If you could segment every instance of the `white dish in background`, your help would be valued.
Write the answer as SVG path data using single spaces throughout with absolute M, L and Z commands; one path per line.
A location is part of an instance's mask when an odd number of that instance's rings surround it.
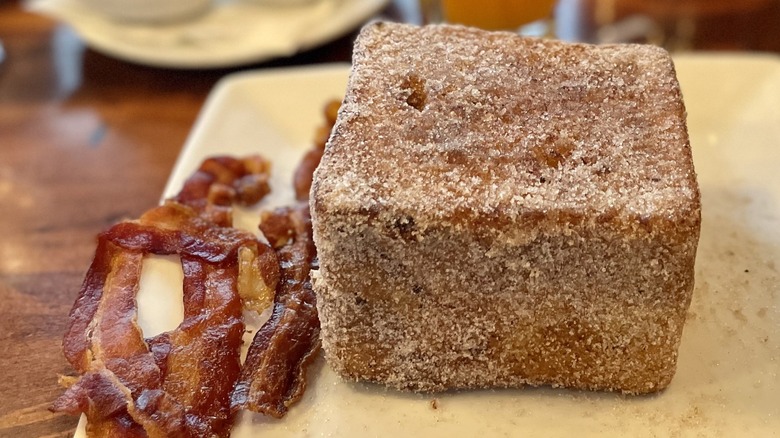
M 776 139 L 780 138 L 780 60 L 774 57 L 730 56 L 682 56 L 675 59 L 689 114 L 688 123 L 702 195 L 703 209 L 702 231 L 696 267 L 696 288 L 682 342 L 677 373 L 668 390 L 654 396 L 628 397 L 615 394 L 554 389 L 490 390 L 427 395 L 398 392 L 374 385 L 342 382 L 320 358 L 308 373 L 308 387 L 302 400 L 281 421 L 246 412 L 240 415 L 232 436 L 296 437 L 303 436 L 364 437 L 538 436 L 551 437 L 591 436 L 644 437 L 776 436 L 780 428 L 780 281 L 777 264 L 780 260 L 780 153 Z M 292 201 L 291 172 L 311 142 L 315 127 L 322 123 L 322 108 L 327 99 L 342 96 L 349 68 L 341 65 L 242 73 L 224 78 L 208 99 L 165 189 L 165 196 L 176 194 L 185 178 L 209 155 L 260 153 L 274 161 L 273 198 L 254 210 Z
M 212 0 L 167 0 L 163 1 L 157 0 L 79 0 L 90 8 L 110 18 L 135 24 L 158 24 L 169 23 L 189 19 L 193 19 L 209 10 L 213 4 Z
M 159 67 L 178 68 L 212 68 L 242 65 L 294 54 L 334 40 L 359 26 L 381 10 L 390 0 L 322 0 L 288 6 L 263 5 L 246 0 L 217 0 L 210 11 L 189 21 L 155 24 L 116 21 L 87 6 L 81 0 L 27 0 L 26 5 L 29 10 L 46 15 L 69 24 L 85 41 L 87 45 L 104 54 L 136 63 Z

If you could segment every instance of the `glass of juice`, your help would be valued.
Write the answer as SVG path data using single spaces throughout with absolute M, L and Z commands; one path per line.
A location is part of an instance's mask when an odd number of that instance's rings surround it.
M 551 20 L 556 0 L 420 0 L 424 23 L 448 22 L 483 28 L 489 30 L 517 30 L 523 33 L 539 34 L 539 36 L 550 36 L 552 32 Z

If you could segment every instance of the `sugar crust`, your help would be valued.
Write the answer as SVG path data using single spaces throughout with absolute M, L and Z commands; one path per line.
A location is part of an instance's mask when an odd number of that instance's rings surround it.
M 544 384 L 635 393 L 655 391 L 668 385 L 674 372 L 677 350 L 693 285 L 693 270 L 700 219 L 700 200 L 685 123 L 685 110 L 671 57 L 659 47 L 632 45 L 595 46 L 525 38 L 508 33 L 491 33 L 458 26 L 415 26 L 377 22 L 364 28 L 356 44 L 352 71 L 345 99 L 312 188 L 312 215 L 321 268 L 315 282 L 322 325 L 323 347 L 330 364 L 344 377 L 382 382 L 395 387 L 423 390 Z

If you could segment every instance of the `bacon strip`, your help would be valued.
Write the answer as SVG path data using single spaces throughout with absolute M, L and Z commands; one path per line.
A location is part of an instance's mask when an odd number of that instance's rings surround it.
M 313 174 L 320 162 L 332 129 L 335 123 L 341 103 L 339 100 L 330 100 L 325 106 L 323 110 L 323 114 L 325 118 L 325 123 L 319 127 L 316 132 L 313 146 L 303 157 L 295 171 L 293 177 L 293 185 L 295 192 L 297 201 L 308 201 L 313 178 Z
M 285 415 L 289 407 L 300 399 L 305 389 L 305 368 L 315 358 L 320 346 L 319 337 L 320 328 L 316 307 L 316 299 L 311 287 L 309 275 L 311 267 L 315 262 L 316 254 L 311 232 L 311 221 L 307 203 L 300 203 L 296 206 L 280 208 L 269 214 L 265 214 L 261 222 L 261 229 L 271 242 L 275 242 L 281 269 L 281 276 L 271 317 L 255 335 L 234 391 L 231 403 L 233 410 L 246 409 L 280 418 Z
M 306 387 L 305 371 L 309 363 L 315 358 L 320 346 L 319 335 L 320 328 L 315 295 L 312 290 L 309 273 L 312 268 L 316 269 L 316 249 L 313 242 L 308 201 L 314 172 L 321 159 L 341 103 L 333 99 L 324 108 L 325 123 L 317 131 L 313 148 L 306 153 L 294 173 L 293 184 L 298 205 L 262 213 L 260 228 L 277 253 L 281 266 L 281 279 L 274 303 L 273 315 L 256 334 L 250 347 L 238 382 L 232 396 L 232 406 L 233 410 L 246 409 L 280 418 L 284 416 L 291 405 L 301 398 Z
M 192 207 L 211 221 L 224 227 L 229 227 L 232 223 L 232 204 L 237 203 L 246 206 L 257 203 L 270 192 L 269 182 L 271 165 L 269 161 L 258 155 L 255 155 L 239 159 L 228 156 L 219 156 L 207 158 L 193 175 L 188 178 L 180 192 L 172 199 L 178 203 Z
M 230 408 L 230 393 L 240 372 L 239 353 L 244 326 L 241 318 L 242 306 L 238 288 L 240 273 L 239 253 L 248 250 L 257 255 L 249 264 L 258 265 L 275 255 L 271 249 L 258 242 L 251 234 L 217 226 L 199 217 L 195 210 L 173 203 L 149 211 L 136 222 L 122 222 L 100 235 L 95 257 L 70 316 L 71 324 L 63 342 L 66 357 L 82 377 L 53 404 L 54 410 L 72 413 L 83 412 L 87 415 L 91 436 L 147 435 L 152 437 L 175 436 L 228 436 L 234 414 Z M 180 255 L 184 274 L 184 320 L 176 329 L 145 340 L 136 322 L 137 310 L 135 301 L 143 256 L 147 253 Z M 264 273 L 266 278 L 255 278 L 254 282 L 275 287 L 279 272 L 266 273 L 259 267 L 251 273 Z
M 269 193 L 270 162 L 258 156 L 241 159 L 222 156 L 208 158 L 186 182 L 180 193 L 163 206 L 148 211 L 136 222 L 121 222 L 99 236 L 94 259 L 70 315 L 70 325 L 63 341 L 65 357 L 81 375 L 53 404 L 51 410 L 76 414 L 84 412 L 88 418 L 87 435 L 109 437 L 228 436 L 236 410 L 246 408 L 280 418 L 301 397 L 305 388 L 305 369 L 319 350 L 319 321 L 308 271 L 316 264 L 316 252 L 311 236 L 311 222 L 307 205 L 303 203 L 267 214 L 261 228 L 275 248 L 275 252 L 249 235 L 232 228 L 232 204 L 253 205 Z M 137 322 L 136 298 L 143 256 L 149 254 L 179 254 L 184 274 L 184 320 L 176 329 L 145 340 Z M 318 131 L 314 147 L 306 156 L 293 176 L 297 200 L 307 200 L 313 173 L 319 162 L 341 103 L 332 100 L 325 108 L 326 123 Z M 255 336 L 243 368 L 239 368 L 238 355 L 243 329 L 241 306 L 260 312 L 273 301 L 273 315 Z
M 126 396 L 116 384 L 114 376 L 107 372 L 91 372 L 86 374 L 67 390 L 65 394 L 56 400 L 51 409 L 56 412 L 63 412 L 73 415 L 78 415 L 84 411 L 89 419 L 86 430 L 87 436 L 94 437 L 122 437 L 131 438 L 148 436 L 143 428 L 134 421 L 127 411 L 126 405 L 127 403 Z

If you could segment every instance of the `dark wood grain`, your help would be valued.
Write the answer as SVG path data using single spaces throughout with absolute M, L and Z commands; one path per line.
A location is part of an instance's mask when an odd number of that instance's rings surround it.
M 46 408 L 59 393 L 57 375 L 71 372 L 59 348 L 68 313 L 93 254 L 96 234 L 121 218 L 135 217 L 156 203 L 177 156 L 209 91 L 222 76 L 241 70 L 348 60 L 355 31 L 329 44 L 294 57 L 230 69 L 198 71 L 156 69 L 119 61 L 87 49 L 71 29 L 48 19 L 24 12 L 19 1 L 0 1 L 0 38 L 7 54 L 0 67 L 0 370 L 0 436 L 66 436 L 72 433 L 78 419 L 49 413 Z M 415 0 L 396 0 L 383 14 L 392 18 L 416 22 Z M 761 40 L 780 41 L 763 35 Z

